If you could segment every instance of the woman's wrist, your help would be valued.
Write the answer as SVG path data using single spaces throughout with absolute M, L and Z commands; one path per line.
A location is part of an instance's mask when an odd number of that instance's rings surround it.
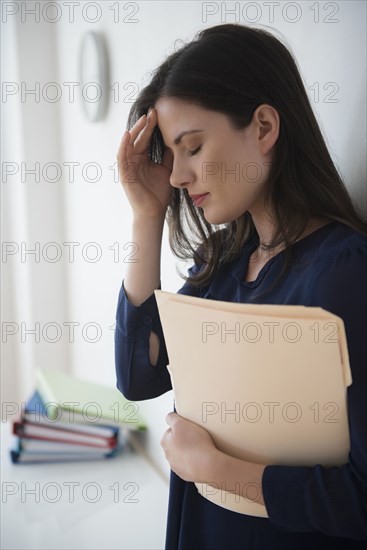
M 148 216 L 134 215 L 133 218 L 133 228 L 150 227 L 161 229 L 163 229 L 165 218 L 165 216 L 156 216 L 152 217 Z
M 263 505 L 264 503 L 262 492 L 262 478 L 266 465 L 257 463 L 249 462 L 231 456 L 216 449 L 216 450 L 208 454 L 206 464 L 207 471 L 206 480 L 207 484 L 219 490 L 227 491 L 236 494 Z

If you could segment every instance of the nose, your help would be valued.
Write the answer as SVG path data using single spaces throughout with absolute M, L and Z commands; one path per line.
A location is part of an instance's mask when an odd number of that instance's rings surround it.
M 173 160 L 171 175 L 170 176 L 170 183 L 173 187 L 180 188 L 185 188 L 191 183 L 193 176 L 191 172 L 183 161 L 179 162 L 177 158 Z

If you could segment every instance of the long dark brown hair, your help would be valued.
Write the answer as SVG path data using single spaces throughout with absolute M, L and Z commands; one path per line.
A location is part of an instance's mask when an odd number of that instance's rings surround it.
M 285 260 L 281 276 L 292 261 L 292 250 L 287 248 L 303 234 L 312 216 L 340 222 L 367 236 L 367 224 L 352 202 L 345 185 L 332 160 L 312 109 L 295 60 L 289 50 L 272 34 L 264 30 L 237 24 L 222 24 L 199 31 L 194 39 L 169 55 L 161 65 L 153 71 L 150 83 L 141 90 L 129 113 L 128 129 L 162 97 L 178 98 L 204 108 L 226 114 L 234 129 L 241 129 L 250 125 L 255 109 L 262 104 L 272 105 L 280 116 L 280 133 L 274 148 L 266 190 L 265 204 L 271 207 L 276 229 L 269 249 L 282 242 L 285 246 Z M 206 286 L 221 265 L 237 257 L 250 238 L 258 236 L 250 213 L 246 212 L 236 220 L 220 226 L 206 222 L 202 209 L 194 206 L 186 189 L 172 188 L 171 201 L 166 214 L 169 230 L 169 242 L 172 252 L 180 259 L 191 259 L 204 266 L 196 276 L 184 278 L 192 285 Z M 148 154 L 154 162 L 161 163 L 165 146 L 159 127 L 155 126 Z

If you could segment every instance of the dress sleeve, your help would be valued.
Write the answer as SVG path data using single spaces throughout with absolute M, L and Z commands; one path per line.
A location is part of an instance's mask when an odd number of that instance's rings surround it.
M 156 299 L 153 292 L 140 306 L 135 306 L 128 300 L 125 290 L 123 281 L 119 294 L 116 314 L 115 337 L 115 367 L 118 390 L 129 400 L 138 401 L 157 397 L 172 389 L 171 381 L 167 366 L 169 362 Z M 149 339 L 151 331 L 156 333 L 160 341 L 158 360 L 155 366 L 151 364 L 149 356 Z M 186 282 L 177 293 L 200 296 L 199 290 Z M 200 268 L 196 263 L 187 270 L 190 276 L 197 273 Z
M 332 537 L 345 537 L 350 539 L 367 540 L 367 363 L 367 292 L 366 288 L 367 274 L 367 245 L 353 248 L 346 248 L 335 257 L 320 261 L 316 269 L 310 297 L 312 305 L 321 307 L 341 317 L 345 325 L 352 377 L 352 383 L 347 390 L 348 412 L 350 435 L 350 451 L 347 463 L 339 467 L 324 467 L 318 464 L 313 467 L 291 467 L 270 465 L 265 468 L 262 481 L 264 500 L 270 520 L 279 530 L 304 532 L 317 531 Z

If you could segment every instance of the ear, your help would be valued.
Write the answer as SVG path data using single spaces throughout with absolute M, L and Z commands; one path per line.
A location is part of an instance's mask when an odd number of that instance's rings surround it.
M 280 119 L 278 111 L 270 105 L 266 104 L 260 104 L 253 113 L 252 124 L 254 125 L 260 151 L 264 156 L 268 153 L 277 141 L 279 135 L 280 123 Z

